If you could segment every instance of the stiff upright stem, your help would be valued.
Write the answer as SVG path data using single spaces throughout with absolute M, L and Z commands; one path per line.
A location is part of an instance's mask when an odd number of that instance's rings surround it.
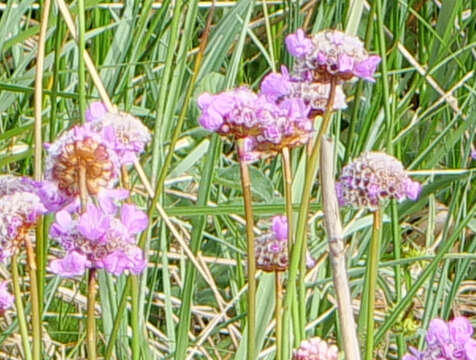
M 244 201 L 246 225 L 248 262 L 248 339 L 247 360 L 256 360 L 254 353 L 255 353 L 255 330 L 256 284 L 255 275 L 256 271 L 255 250 L 253 226 L 254 225 L 252 205 L 251 186 L 249 171 L 247 163 L 241 159 L 244 151 L 243 139 L 239 139 L 237 142 L 238 148 L 238 153 L 240 160 L 241 181 Z
M 321 126 L 310 155 L 307 161 L 307 164 L 300 209 L 296 231 L 295 243 L 293 247 L 289 271 L 289 279 L 295 279 L 298 273 L 298 269 L 301 262 L 306 260 L 302 258 L 302 253 L 305 240 L 306 228 L 312 187 L 317 169 L 317 164 L 321 141 L 322 136 L 326 133 L 330 123 L 334 103 L 335 91 L 337 83 L 336 79 L 332 78 L 330 85 L 330 91 L 328 101 Z M 296 284 L 290 280 L 288 291 L 285 298 L 284 317 L 284 327 L 290 320 L 290 312 L 292 308 L 292 304 L 296 294 Z M 300 324 L 300 329 L 294 329 L 294 342 L 297 348 L 301 340 L 300 335 L 303 331 L 305 324 Z M 290 355 L 289 344 L 289 336 L 285 336 L 283 340 L 284 355 L 287 359 Z M 305 274 L 299 274 L 299 281 L 303 283 Z M 305 309 L 305 304 L 301 304 L 301 310 Z
M 96 286 L 96 271 L 93 267 L 89 270 L 88 287 L 87 319 L 87 333 L 88 355 L 88 360 L 96 360 L 96 333 L 95 310 Z
M 28 337 L 28 333 L 23 306 L 19 281 L 17 256 L 18 255 L 14 254 L 11 259 L 12 284 L 15 301 L 16 311 L 17 309 L 17 315 L 24 354 L 26 360 L 32 360 L 30 345 Z
M 285 147 L 282 151 L 282 158 L 284 184 L 285 201 L 285 205 L 287 221 L 288 229 L 288 243 L 289 256 L 290 258 L 292 246 L 294 242 L 293 239 L 294 235 L 293 220 L 292 187 L 292 175 L 290 159 L 290 155 L 289 148 Z
M 281 317 L 282 309 L 282 289 L 280 277 L 280 272 L 275 270 L 275 319 L 276 325 L 275 329 L 276 337 L 276 360 L 283 360 L 282 351 L 282 345 L 281 347 L 282 339 L 282 315 Z
M 40 312 L 38 292 L 37 271 L 34 250 L 28 234 L 24 235 L 24 241 L 26 249 L 27 255 L 27 261 L 28 269 L 30 277 L 30 294 L 31 298 L 32 318 L 32 327 L 33 349 L 33 359 L 37 360 L 41 359 L 41 329 Z
M 365 360 L 373 360 L 374 333 L 374 318 L 375 298 L 376 286 L 378 274 L 378 266 L 380 246 L 380 239 L 382 219 L 381 218 L 381 210 L 377 209 L 373 214 L 373 228 L 371 241 L 369 249 L 368 260 L 368 268 L 367 275 L 368 273 L 367 311 L 366 334 Z

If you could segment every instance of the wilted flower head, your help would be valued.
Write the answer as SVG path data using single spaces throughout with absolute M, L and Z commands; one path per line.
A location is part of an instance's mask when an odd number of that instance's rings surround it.
M 132 163 L 136 160 L 138 155 L 144 151 L 145 147 L 151 140 L 151 136 L 147 127 L 137 118 L 127 113 L 122 112 L 114 113 L 105 111 L 103 112 L 96 110 L 97 115 L 91 117 L 89 124 L 93 130 L 98 132 L 103 138 L 111 144 L 112 148 L 117 154 L 121 164 L 128 164 Z M 91 112 L 95 111 L 93 102 Z
M 11 307 L 14 301 L 14 297 L 10 294 L 7 288 L 7 283 L 8 282 L 4 281 L 0 283 L 0 316 L 4 314 L 7 309 Z
M 147 215 L 133 205 L 123 204 L 117 212 L 118 207 L 111 207 L 107 205 L 99 207 L 88 203 L 87 211 L 80 215 L 70 213 L 64 210 L 60 211 L 56 214 L 56 220 L 50 229 L 50 236 L 61 244 L 67 253 L 65 258 L 54 260 L 50 263 L 49 270 L 54 273 L 64 277 L 81 276 L 87 268 L 103 268 L 112 274 L 119 275 L 128 270 L 135 274 L 140 273 L 146 265 L 142 251 L 136 244 L 136 235 L 145 229 L 148 223 Z
M 384 153 L 378 152 L 366 152 L 343 168 L 339 181 L 336 185 L 337 195 L 340 206 L 351 205 L 357 208 L 367 207 L 371 210 L 377 209 L 381 201 L 392 198 L 401 201 L 407 198 L 413 200 L 417 199 L 421 190 L 421 184 L 411 180 L 408 176 L 400 161 L 393 157 Z
M 315 337 L 310 339 L 302 341 L 298 349 L 294 350 L 292 360 L 338 360 L 338 348 L 334 345 L 329 345 L 323 340 L 318 337 Z
M 27 235 L 29 230 L 36 224 L 38 217 L 47 212 L 37 195 L 29 192 L 17 191 L 6 195 L 0 196 L 0 261 L 13 254 Z
M 476 359 L 476 341 L 472 337 L 474 330 L 469 320 L 464 317 L 457 317 L 447 323 L 439 318 L 433 319 L 430 323 L 426 337 L 427 348 L 423 351 L 419 351 L 411 347 L 412 355 L 405 355 L 402 360 L 429 360 L 433 359 L 450 360 L 472 360 Z
M 256 267 L 265 271 L 271 272 L 278 271 L 285 271 L 288 266 L 288 246 L 287 235 L 288 229 L 287 224 L 287 220 L 285 216 L 276 216 L 272 218 L 271 232 L 268 233 L 256 238 L 255 243 L 256 263 Z
M 111 148 L 111 144 L 103 137 L 93 130 L 87 124 L 82 126 L 76 126 L 65 133 L 53 143 L 47 146 L 47 152 L 45 178 L 56 183 L 60 191 L 64 192 L 68 196 L 77 196 L 80 192 L 79 176 L 81 167 L 86 170 L 86 184 L 89 194 L 94 195 L 98 193 L 102 188 L 111 188 L 117 179 L 119 165 L 116 154 Z
M 313 35 L 306 37 L 301 29 L 294 34 L 290 34 L 286 39 L 287 48 L 291 55 L 296 56 L 296 62 L 295 66 L 296 74 L 303 80 L 325 82 L 329 82 L 332 77 L 338 78 L 341 81 L 350 80 L 355 76 L 370 81 L 374 81 L 373 76 L 377 66 L 381 60 L 379 56 L 370 56 L 364 47 L 363 42 L 356 37 L 348 35 L 338 30 L 325 30 Z
M 282 65 L 280 73 L 270 73 L 264 78 L 261 84 L 261 93 L 271 100 L 278 102 L 291 98 L 302 99 L 305 105 L 308 106 L 309 112 L 308 117 L 322 114 L 326 109 L 330 91 L 330 84 L 316 83 L 318 82 L 303 81 L 293 78 L 289 73 L 286 67 Z M 340 84 L 336 88 L 333 106 L 333 110 L 341 110 L 347 107 L 345 95 Z

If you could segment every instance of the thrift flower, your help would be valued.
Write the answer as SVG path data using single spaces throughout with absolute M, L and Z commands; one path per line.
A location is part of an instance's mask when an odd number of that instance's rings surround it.
M 377 66 L 381 60 L 379 56 L 374 55 L 372 56 L 365 50 L 363 42 L 356 37 L 348 35 L 338 30 L 325 30 L 313 35 L 306 37 L 300 28 L 295 34 L 290 34 L 286 39 L 287 48 L 291 55 L 296 56 L 296 61 L 295 66 L 296 74 L 301 80 L 312 81 L 316 81 L 325 83 L 330 81 L 330 78 L 335 77 L 341 82 L 357 77 L 373 82 L 375 81 L 373 77 Z
M 19 247 L 30 229 L 35 226 L 37 220 L 42 214 L 46 213 L 46 209 L 41 202 L 38 196 L 29 192 L 17 191 L 9 194 L 0 196 L 0 261 L 4 261 L 4 259 L 12 255 Z M 0 193 L 5 193 L 5 189 L 0 191 Z
M 471 153 L 471 155 L 472 159 L 476 160 L 476 149 L 473 149 Z
M 240 153 L 240 159 L 247 161 L 253 160 L 264 154 L 280 152 L 283 147 L 293 147 L 307 143 L 313 130 L 311 121 L 308 117 L 309 109 L 301 98 L 288 98 L 278 102 L 263 95 L 257 95 L 245 87 L 235 89 L 214 95 L 203 93 L 198 99 L 198 105 L 202 112 L 199 121 L 204 128 L 222 135 L 229 135 L 236 139 L 245 139 L 245 150 Z
M 406 354 L 402 360 L 429 360 L 433 359 L 450 360 L 472 360 L 476 359 L 476 341 L 472 337 L 474 330 L 469 320 L 464 317 L 457 317 L 452 320 L 447 322 L 437 318 L 430 322 L 426 337 L 427 348 L 423 351 L 419 351 L 413 348 L 409 348 L 413 355 Z
M 86 185 L 89 194 L 94 195 L 98 193 L 102 188 L 110 188 L 117 180 L 119 165 L 116 153 L 111 149 L 111 145 L 104 137 L 93 131 L 87 124 L 82 126 L 76 126 L 65 133 L 57 140 L 53 143 L 47 146 L 47 152 L 45 176 L 47 180 L 52 181 L 56 184 L 60 191 L 70 198 L 79 195 L 80 191 L 79 176 L 82 166 L 86 172 Z
M 7 288 L 7 283 L 5 280 L 4 282 L 0 282 L 0 316 L 4 314 L 6 310 L 12 306 L 14 301 L 14 297 L 9 292 Z
M 58 275 L 68 277 L 83 275 L 87 268 L 102 268 L 115 275 L 119 275 L 128 270 L 135 274 L 141 273 L 146 265 L 142 251 L 136 244 L 135 236 L 147 227 L 148 221 L 147 215 L 133 205 L 123 204 L 121 208 L 110 214 L 102 208 L 111 209 L 110 204 L 100 207 L 88 203 L 87 211 L 80 215 L 70 213 L 64 210 L 60 211 L 56 214 L 56 220 L 50 228 L 50 236 L 61 244 L 67 253 L 64 258 L 54 260 L 50 263 L 49 270 Z
M 288 266 L 288 246 L 287 233 L 288 231 L 287 220 L 285 216 L 276 216 L 272 218 L 271 231 L 267 234 L 256 238 L 255 243 L 256 267 L 265 271 L 271 272 L 278 271 L 285 271 Z
M 100 106 L 92 103 L 90 109 L 97 115 L 89 117 L 89 124 L 92 129 L 97 132 L 107 141 L 111 144 L 112 148 L 117 154 L 121 164 L 130 164 L 137 160 L 137 156 L 144 151 L 145 147 L 151 140 L 151 136 L 147 127 L 137 118 L 129 114 L 121 112 L 117 113 L 96 111 L 95 108 Z
M 285 66 L 281 66 L 281 73 L 270 73 L 264 78 L 261 84 L 261 93 L 272 101 L 279 102 L 285 99 L 293 98 L 302 99 L 305 105 L 309 107 L 309 112 L 308 117 L 312 117 L 323 114 L 326 109 L 330 90 L 330 84 L 324 84 L 315 82 L 301 81 L 291 76 Z M 347 107 L 345 95 L 341 85 L 337 85 L 335 94 L 333 107 L 334 111 L 344 109 Z
M 318 337 L 315 337 L 310 339 L 302 341 L 300 347 L 296 350 L 294 350 L 292 360 L 338 360 L 338 348 L 334 345 L 330 345 L 325 342 Z
M 365 153 L 343 168 L 340 178 L 336 185 L 337 196 L 340 206 L 351 205 L 356 208 L 366 207 L 372 210 L 376 210 L 381 202 L 387 199 L 396 199 L 401 201 L 407 198 L 413 200 L 417 199 L 421 190 L 421 184 L 411 180 L 406 173 L 401 162 L 391 156 L 381 152 L 367 152 Z

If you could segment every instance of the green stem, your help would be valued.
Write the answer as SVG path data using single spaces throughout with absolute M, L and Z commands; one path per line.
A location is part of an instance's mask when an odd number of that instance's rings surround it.
M 32 313 L 32 327 L 33 349 L 33 359 L 37 360 L 41 359 L 41 338 L 42 340 L 41 332 L 40 309 L 39 305 L 37 277 L 35 256 L 33 248 L 30 239 L 26 234 L 24 240 L 27 253 L 27 261 L 28 269 L 30 277 L 30 290 Z
M 139 282 L 137 276 L 131 275 L 132 288 L 131 295 L 131 301 L 132 299 L 131 308 L 131 316 L 132 338 L 132 352 L 133 360 L 139 360 L 140 356 L 140 337 L 139 314 L 138 315 L 139 307 Z
M 254 225 L 252 207 L 251 186 L 249 171 L 248 166 L 245 162 L 241 160 L 241 156 L 244 150 L 243 141 L 241 138 L 237 141 L 238 149 L 238 154 L 240 158 L 240 163 L 241 180 L 245 210 L 247 241 L 248 265 L 248 343 L 247 360 L 256 360 L 254 353 L 255 353 L 255 311 L 256 305 L 255 301 L 256 295 L 256 284 L 255 275 L 256 271 L 255 248 L 253 228 Z
M 374 319 L 375 297 L 376 286 L 378 275 L 378 266 L 380 246 L 380 238 L 382 222 L 381 215 L 381 210 L 377 209 L 373 214 L 373 226 L 372 237 L 370 245 L 367 264 L 368 264 L 368 282 L 367 311 L 366 334 L 365 360 L 373 360 L 374 333 Z
M 329 97 L 321 126 L 310 155 L 307 161 L 306 171 L 297 226 L 296 233 L 295 243 L 293 247 L 289 271 L 289 279 L 295 279 L 298 274 L 299 262 L 303 261 L 302 256 L 303 245 L 305 241 L 307 226 L 308 213 L 312 187 L 317 169 L 318 165 L 318 157 L 320 150 L 321 140 L 330 125 L 337 81 L 333 77 L 331 80 Z M 288 291 L 286 295 L 285 303 L 284 324 L 289 322 L 291 306 L 296 293 L 296 284 L 290 280 Z M 300 335 L 304 331 L 294 328 L 294 344 L 297 347 L 302 339 Z M 283 348 L 288 352 L 284 353 L 286 358 L 290 357 L 288 341 L 288 335 L 283 340 Z M 299 274 L 299 282 L 303 284 L 305 273 Z M 300 324 L 299 328 L 304 328 L 305 324 Z
M 293 239 L 294 232 L 293 223 L 293 215 L 292 192 L 292 175 L 290 159 L 290 155 L 289 148 L 285 147 L 282 151 L 282 161 L 284 182 L 285 204 L 286 215 L 287 219 L 288 231 L 288 241 L 289 256 L 290 258 L 292 246 L 294 242 Z
M 130 290 L 131 286 L 131 278 L 129 278 L 123 292 L 117 311 L 110 337 L 109 338 L 104 357 L 104 359 L 111 359 L 114 347 L 119 331 L 121 323 L 123 320 L 123 315 L 126 307 L 127 301 L 127 296 Z
M 78 0 L 78 83 L 79 105 L 80 122 L 83 123 L 85 122 L 86 99 L 85 90 L 86 89 L 85 82 L 85 61 L 83 56 L 85 49 L 85 7 L 84 0 Z
M 275 331 L 276 335 L 276 360 L 283 360 L 282 353 L 282 349 L 281 345 L 282 341 L 282 315 L 281 317 L 282 309 L 282 289 L 280 277 L 280 272 L 275 270 L 275 316 L 276 326 Z
M 15 304 L 17 312 L 17 317 L 19 325 L 22 342 L 23 349 L 26 360 L 32 360 L 30 345 L 29 343 L 27 326 L 25 318 L 24 310 L 22 302 L 18 270 L 17 256 L 16 254 L 12 256 L 11 261 L 12 281 L 14 297 L 15 297 Z
M 88 356 L 88 360 L 96 360 L 96 331 L 95 310 L 96 288 L 96 269 L 92 268 L 89 271 L 89 272 L 87 302 L 87 336 Z

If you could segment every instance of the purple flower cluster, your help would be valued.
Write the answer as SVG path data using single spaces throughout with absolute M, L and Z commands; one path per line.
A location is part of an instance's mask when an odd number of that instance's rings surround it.
M 476 341 L 472 337 L 474 330 L 469 320 L 464 317 L 457 317 L 447 323 L 440 319 L 436 318 L 431 321 L 427 333 L 426 338 L 427 348 L 423 351 L 419 351 L 411 347 L 412 355 L 405 355 L 402 360 L 431 360 L 435 359 L 444 360 L 476 360 Z
M 8 285 L 6 281 L 2 281 L 4 282 L 0 282 L 0 316 L 4 314 L 7 309 L 11 307 L 14 301 L 14 297 L 10 294 L 7 288 L 7 284 Z
M 326 342 L 318 337 L 315 337 L 310 339 L 302 341 L 298 349 L 294 350 L 292 360 L 338 360 L 338 348 L 334 345 L 330 345 Z
M 304 144 L 308 141 L 312 130 L 312 123 L 308 117 L 309 109 L 301 98 L 289 98 L 282 101 L 276 102 L 262 94 L 257 95 L 246 87 L 240 87 L 232 90 L 213 95 L 208 93 L 201 94 L 198 99 L 198 105 L 201 111 L 199 122 L 207 130 L 230 136 L 236 139 L 246 139 L 247 152 L 241 157 L 251 159 L 257 158 L 253 154 L 278 152 L 285 146 L 291 147 Z
M 54 260 L 50 263 L 49 270 L 54 273 L 64 277 L 81 276 L 87 268 L 102 268 L 115 275 L 119 275 L 128 270 L 135 274 L 140 273 L 146 265 L 142 251 L 136 244 L 136 235 L 141 232 L 147 227 L 148 219 L 146 214 L 131 204 L 123 204 L 119 207 L 115 201 L 127 197 L 128 193 L 121 190 L 112 190 L 111 197 L 100 200 L 100 206 L 89 203 L 86 212 L 79 214 L 61 210 L 56 215 L 56 220 L 50 228 L 50 236 L 61 244 L 67 253 L 64 258 Z
M 313 118 L 314 116 L 323 114 L 327 106 L 330 89 L 330 84 L 307 81 L 303 81 L 295 77 L 291 76 L 286 67 L 282 65 L 280 73 L 270 73 L 264 78 L 261 84 L 261 93 L 273 101 L 279 102 L 285 99 L 302 99 L 305 105 L 309 107 L 309 112 L 308 117 Z M 333 110 L 341 110 L 347 107 L 345 95 L 341 85 L 337 85 L 334 99 Z
M 296 57 L 295 71 L 298 78 L 304 81 L 308 81 L 329 82 L 332 77 L 337 78 L 341 81 L 346 81 L 356 77 L 371 81 L 375 81 L 373 77 L 377 66 L 381 60 L 379 56 L 368 54 L 362 41 L 356 37 L 348 35 L 338 30 L 326 30 L 310 36 L 306 36 L 301 28 L 297 32 L 287 36 L 286 41 L 287 48 L 290 54 Z
M 37 195 L 29 191 L 29 185 L 24 182 L 23 178 L 3 174 L 0 178 L 0 261 L 3 261 L 17 250 L 31 228 L 35 226 L 37 220 L 42 214 L 46 213 L 46 209 Z
M 87 268 L 103 269 L 117 276 L 127 270 L 138 275 L 147 265 L 142 251 L 136 244 L 136 236 L 147 227 L 148 221 L 147 215 L 132 204 L 120 203 L 130 195 L 127 190 L 114 188 L 118 181 L 121 167 L 135 162 L 151 138 L 148 130 L 137 118 L 122 112 L 108 112 L 104 104 L 95 101 L 86 111 L 86 124 L 74 127 L 66 132 L 54 143 L 47 145 L 47 154 L 45 175 L 46 181 L 40 182 L 28 181 L 29 185 L 40 198 L 50 212 L 56 212 L 55 220 L 50 229 L 50 236 L 61 244 L 67 253 L 63 258 L 54 260 L 49 264 L 49 270 L 64 277 L 81 276 Z M 80 205 L 79 197 L 81 190 L 80 179 L 83 175 L 85 179 L 87 204 Z M 86 205 L 86 211 L 81 210 Z
M 351 205 L 357 208 L 363 208 L 367 207 L 371 210 L 377 209 L 381 201 L 392 198 L 401 201 L 407 198 L 413 200 L 417 199 L 421 190 L 421 184 L 410 179 L 400 161 L 393 157 L 384 153 L 378 152 L 366 152 L 343 168 L 339 181 L 336 185 L 337 196 L 340 206 Z
M 287 270 L 288 264 L 288 228 L 286 216 L 276 216 L 272 218 L 271 230 L 269 233 L 256 238 L 255 243 L 256 265 L 257 268 L 268 272 L 283 271 Z

